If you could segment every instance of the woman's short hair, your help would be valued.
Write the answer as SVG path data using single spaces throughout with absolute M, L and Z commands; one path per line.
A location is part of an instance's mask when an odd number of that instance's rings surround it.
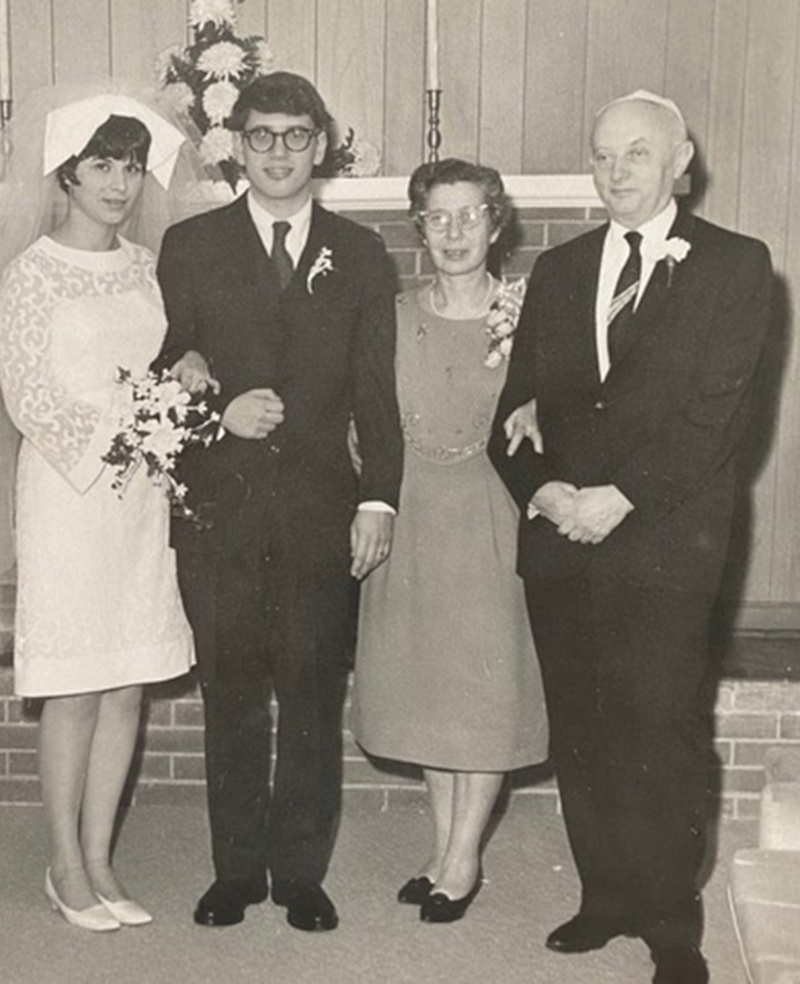
M 292 116 L 309 116 L 318 130 L 328 132 L 333 122 L 324 101 L 314 86 L 302 76 L 288 72 L 274 72 L 257 77 L 240 92 L 227 124 L 230 129 L 240 131 L 245 128 L 250 111 L 265 113 L 280 113 Z
M 68 191 L 70 185 L 79 184 L 76 174 L 77 165 L 83 160 L 93 158 L 133 161 L 146 169 L 151 140 L 151 135 L 147 127 L 138 119 L 134 117 L 111 115 L 104 123 L 99 126 L 81 152 L 70 157 L 58 167 L 56 174 L 59 185 L 64 191 Z
M 447 158 L 441 161 L 422 164 L 412 173 L 408 186 L 409 214 L 420 234 L 424 233 L 424 223 L 423 214 L 427 208 L 428 195 L 435 186 L 445 184 L 468 183 L 476 185 L 483 190 L 485 201 L 488 206 L 493 230 L 502 229 L 508 222 L 512 212 L 511 200 L 506 193 L 501 176 L 497 170 L 491 167 L 473 163 L 457 158 Z

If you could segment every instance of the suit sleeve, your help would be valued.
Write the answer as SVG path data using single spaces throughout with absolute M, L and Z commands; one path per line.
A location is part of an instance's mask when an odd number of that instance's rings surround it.
M 528 440 L 524 440 L 512 458 L 506 455 L 507 440 L 503 428 L 504 422 L 513 411 L 536 397 L 534 380 L 536 361 L 537 327 L 540 316 L 540 292 L 543 279 L 546 275 L 548 258 L 545 254 L 537 260 L 532 271 L 516 331 L 505 385 L 499 399 L 488 447 L 488 454 L 495 468 L 523 514 L 536 490 L 556 477 L 546 456 L 536 453 Z
M 359 495 L 360 501 L 382 501 L 397 509 L 402 474 L 403 444 L 396 393 L 395 366 L 396 326 L 394 272 L 382 241 L 376 235 L 364 258 L 361 304 L 351 366 L 353 410 L 362 462 Z
M 161 350 L 152 367 L 157 370 L 170 367 L 189 350 L 195 348 L 195 294 L 192 281 L 192 255 L 178 227 L 170 227 L 165 234 L 157 263 L 157 276 L 164 301 L 168 327 Z
M 641 447 L 610 476 L 610 481 L 623 492 L 639 511 L 656 520 L 675 509 L 727 462 L 739 443 L 748 422 L 754 377 L 761 357 L 770 320 L 770 303 L 773 278 L 768 250 L 764 244 L 750 241 L 730 267 L 727 281 L 720 290 L 703 360 L 688 398 L 666 419 L 655 438 Z

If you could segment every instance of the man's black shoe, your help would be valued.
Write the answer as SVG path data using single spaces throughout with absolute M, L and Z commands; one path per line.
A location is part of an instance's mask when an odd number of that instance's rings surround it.
M 546 946 L 553 951 L 568 954 L 586 952 L 602 948 L 614 937 L 622 935 L 634 935 L 620 921 L 579 914 L 553 930 L 546 939 Z
M 198 925 L 218 927 L 234 925 L 243 921 L 245 906 L 262 902 L 267 898 L 268 892 L 266 881 L 234 881 L 217 879 L 199 900 L 194 913 L 194 920 Z
M 652 957 L 656 965 L 656 969 L 652 984 L 706 984 L 709 980 L 709 972 L 705 961 L 699 949 L 692 945 L 686 945 L 652 950 Z
M 338 924 L 338 916 L 334 905 L 321 886 L 316 882 L 298 879 L 274 880 L 272 892 L 273 900 L 276 904 L 287 908 L 287 922 L 295 928 L 308 931 L 329 930 L 335 929 Z

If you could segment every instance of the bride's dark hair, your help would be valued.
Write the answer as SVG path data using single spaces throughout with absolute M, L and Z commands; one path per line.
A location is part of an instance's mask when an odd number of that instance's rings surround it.
M 140 165 L 145 171 L 151 142 L 150 132 L 142 122 L 134 117 L 111 115 L 104 123 L 99 126 L 84 148 L 79 154 L 71 156 L 58 167 L 56 174 L 59 185 L 66 192 L 70 185 L 80 184 L 76 176 L 77 165 L 83 160 L 93 158 L 132 161 Z

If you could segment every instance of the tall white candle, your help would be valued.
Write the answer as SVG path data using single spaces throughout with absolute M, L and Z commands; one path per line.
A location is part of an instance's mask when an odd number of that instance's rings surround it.
M 8 0 L 0 0 L 0 100 L 11 100 L 11 86 L 10 45 Z
M 427 64 L 426 88 L 431 91 L 440 89 L 439 72 L 439 50 L 438 27 L 438 0 L 427 0 L 427 34 L 426 38 Z

